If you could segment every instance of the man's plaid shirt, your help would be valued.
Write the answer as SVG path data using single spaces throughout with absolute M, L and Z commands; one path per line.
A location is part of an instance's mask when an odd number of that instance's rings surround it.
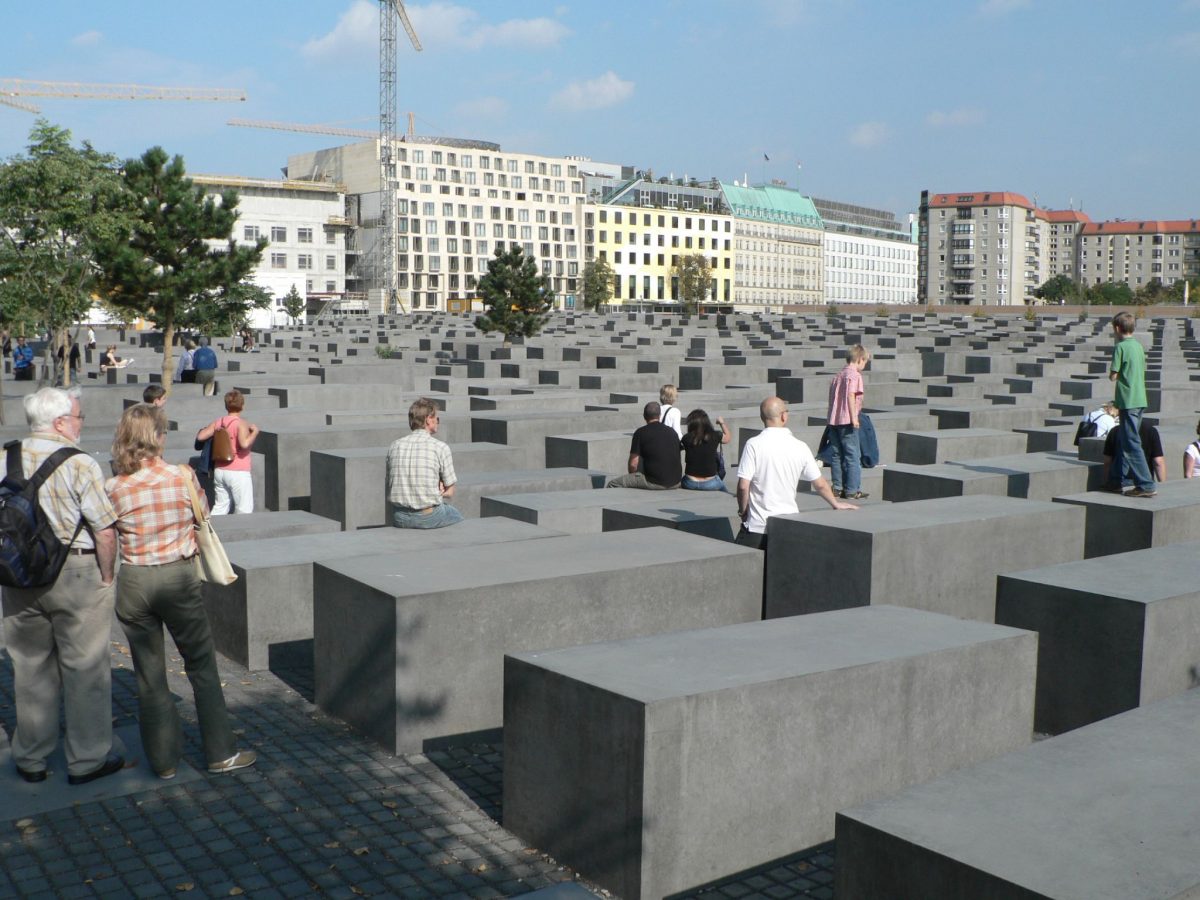
M 410 510 L 420 510 L 443 503 L 439 483 L 448 488 L 457 482 L 449 446 L 421 428 L 394 442 L 389 449 L 387 457 L 387 499 L 394 504 Z
M 71 541 L 81 518 L 86 525 L 70 545 L 75 549 L 94 549 L 93 533 L 109 527 L 116 521 L 116 514 L 104 490 L 103 473 L 97 461 L 85 453 L 66 460 L 50 477 L 38 493 L 38 504 L 58 539 L 64 544 Z M 30 478 L 44 460 L 62 447 L 78 447 L 75 443 L 57 434 L 38 432 L 21 441 L 22 474 Z M 6 472 L 7 454 L 0 451 L 0 478 Z
M 118 516 L 117 527 L 120 538 L 120 555 L 123 563 L 144 566 L 160 565 L 195 556 L 197 549 L 194 534 L 194 518 L 187 482 L 187 478 L 195 478 L 178 466 L 166 464 L 160 457 L 155 459 L 133 474 L 110 478 L 104 485 Z M 207 501 L 197 486 L 201 506 L 207 513 Z

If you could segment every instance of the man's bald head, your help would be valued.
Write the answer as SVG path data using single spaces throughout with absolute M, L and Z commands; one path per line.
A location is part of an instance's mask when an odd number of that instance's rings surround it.
M 760 418 L 766 427 L 775 427 L 783 424 L 782 419 L 787 410 L 787 403 L 777 396 L 764 399 L 760 405 Z

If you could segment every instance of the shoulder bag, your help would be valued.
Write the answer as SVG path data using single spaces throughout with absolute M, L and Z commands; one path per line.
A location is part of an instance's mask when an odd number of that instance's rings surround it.
M 199 549 L 197 570 L 201 581 L 222 585 L 234 584 L 237 578 L 219 538 L 211 524 L 210 518 L 205 516 L 196 491 L 191 469 L 187 466 L 179 466 L 185 473 L 195 521 L 195 538 Z

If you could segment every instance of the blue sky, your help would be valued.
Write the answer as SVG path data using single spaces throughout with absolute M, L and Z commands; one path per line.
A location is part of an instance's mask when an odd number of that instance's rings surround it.
M 406 4 L 425 51 L 416 54 L 400 31 L 399 112 L 415 111 L 419 133 L 495 140 L 507 150 L 577 155 L 704 178 L 780 178 L 812 195 L 906 212 L 916 210 L 920 191 L 1014 190 L 1052 208 L 1081 207 L 1094 218 L 1189 218 L 1200 214 L 1200 122 L 1194 97 L 1200 66 L 1200 0 L 573 0 L 460 0 Z M 226 127 L 230 117 L 374 128 L 378 111 L 377 6 L 375 0 L 210 1 L 200 4 L 47 0 L 39 4 L 9 0 L 0 78 L 245 88 L 249 100 L 236 104 L 34 100 L 52 121 L 123 157 L 157 144 L 184 156 L 190 172 L 277 177 L 289 154 L 337 144 L 338 138 Z M 0 157 L 22 151 L 33 115 L 0 105 Z

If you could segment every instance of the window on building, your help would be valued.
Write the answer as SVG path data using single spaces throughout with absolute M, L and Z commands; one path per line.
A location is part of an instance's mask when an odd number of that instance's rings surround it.
M 271 267 L 275 269 L 285 269 L 287 266 L 287 257 L 285 253 L 271 253 Z
M 297 267 L 302 270 L 309 270 L 313 268 L 313 256 L 310 254 L 299 254 L 297 257 Z
M 252 226 L 248 225 L 243 228 L 244 240 L 250 242 L 256 242 L 260 236 L 260 230 L 258 226 Z
M 271 241 L 275 243 L 283 243 L 287 241 L 287 229 L 283 226 L 271 226 Z
M 313 243 L 313 229 L 311 228 L 301 227 L 297 229 L 297 241 L 300 243 Z

